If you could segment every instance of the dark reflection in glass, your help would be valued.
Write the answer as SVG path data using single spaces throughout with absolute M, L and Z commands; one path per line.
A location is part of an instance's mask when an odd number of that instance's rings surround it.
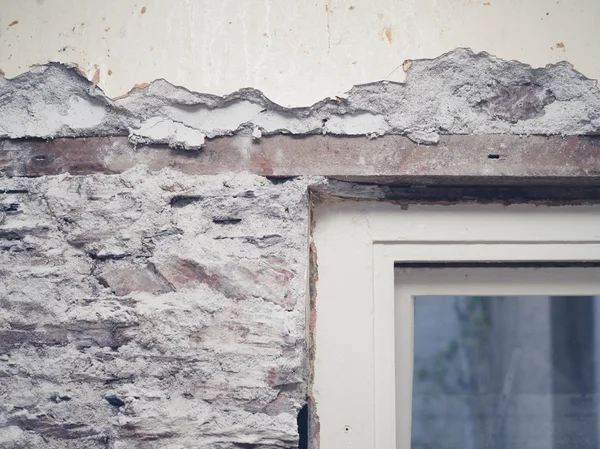
M 549 297 L 545 296 L 497 297 L 421 296 L 415 299 L 415 333 L 412 422 L 412 449 L 598 449 L 599 402 L 597 393 L 600 376 L 600 345 L 595 342 L 600 338 L 594 327 L 596 316 L 600 316 L 600 297 Z

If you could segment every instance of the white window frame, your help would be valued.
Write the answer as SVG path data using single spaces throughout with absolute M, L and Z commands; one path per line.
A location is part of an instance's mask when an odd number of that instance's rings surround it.
M 396 331 L 395 352 L 395 366 L 404 368 L 397 371 L 403 376 L 396 375 L 396 448 L 410 448 L 411 440 L 412 394 L 412 377 L 414 370 L 414 317 L 415 297 L 420 296 L 586 296 L 597 296 L 600 292 L 600 267 L 524 267 L 512 268 L 493 265 L 489 267 L 479 265 L 474 267 L 450 268 L 437 267 L 433 268 L 396 268 L 394 280 L 395 286 L 395 327 Z M 398 329 L 403 333 L 398 340 Z M 547 437 L 552 438 L 551 432 Z
M 408 355 L 411 363 L 396 360 L 395 340 L 406 342 L 412 351 L 413 326 L 396 326 L 396 316 L 412 317 L 412 301 L 395 301 L 395 263 L 466 262 L 600 262 L 600 205 L 591 205 L 554 207 L 530 205 L 465 205 L 443 206 L 412 205 L 407 208 L 389 203 L 341 201 L 315 204 L 313 234 L 318 270 L 315 299 L 316 324 L 313 330 L 315 351 L 312 391 L 320 430 L 318 438 L 321 448 L 356 447 L 367 449 L 409 449 L 410 438 L 397 438 L 396 418 L 410 426 L 410 407 L 396 407 L 396 388 L 410 392 L 412 381 L 412 352 Z M 396 362 L 404 364 L 403 369 L 396 369 Z

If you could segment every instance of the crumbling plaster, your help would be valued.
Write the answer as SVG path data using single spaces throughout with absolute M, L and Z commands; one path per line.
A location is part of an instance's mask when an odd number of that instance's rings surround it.
M 0 447 L 65 449 L 73 447 L 124 449 L 209 447 L 219 449 L 290 448 L 297 444 L 296 414 L 306 399 L 308 374 L 305 329 L 305 304 L 308 264 L 309 186 L 328 182 L 321 178 L 272 179 L 241 173 L 191 175 L 171 167 L 150 172 L 141 155 L 140 163 L 120 174 L 52 174 L 44 177 L 0 177 L 0 380 Z M 285 108 L 272 102 L 256 89 L 244 89 L 223 97 L 197 93 L 160 79 L 113 101 L 76 70 L 53 62 L 13 78 L 0 77 L 0 138 L 11 140 L 74 138 L 93 136 L 128 136 L 132 147 L 158 144 L 185 149 L 191 159 L 201 155 L 204 140 L 242 133 L 259 145 L 264 135 L 326 134 L 374 139 L 387 134 L 407 135 L 416 142 L 435 146 L 441 134 L 498 134 L 597 135 L 600 131 L 600 94 L 595 83 L 564 63 L 540 69 L 460 48 L 435 59 L 406 62 L 406 83 L 380 82 L 354 87 L 347 95 L 322 100 L 311 107 Z M 382 189 L 344 186 L 352 191 L 381 193 Z M 422 145 L 414 145 L 411 158 L 417 158 Z M 10 144 L 6 151 L 20 151 L 24 146 Z
M 346 96 L 325 99 L 308 108 L 284 108 L 270 101 L 259 91 L 247 88 L 223 97 L 193 92 L 160 79 L 145 87 L 132 90 L 127 96 L 114 100 L 107 98 L 100 89 L 73 69 L 57 64 L 35 67 L 31 71 L 12 79 L 0 78 L 0 137 L 15 139 L 35 137 L 41 138 L 128 135 L 132 143 L 154 143 L 189 149 L 200 149 L 206 138 L 241 133 L 253 134 L 256 139 L 263 135 L 282 133 L 301 135 L 306 134 L 362 135 L 372 138 L 386 134 L 405 134 L 419 143 L 436 144 L 440 134 L 487 134 L 491 133 L 561 135 L 597 134 L 600 129 L 600 93 L 595 82 L 582 75 L 565 62 L 537 70 L 522 63 L 505 61 L 484 53 L 474 53 L 467 49 L 459 49 L 434 59 L 407 62 L 407 79 L 405 83 L 379 82 L 353 87 Z
M 288 448 L 297 445 L 297 414 L 305 399 L 306 360 L 304 325 L 308 218 L 307 185 L 321 180 L 300 179 L 274 183 L 255 175 L 186 176 L 168 169 L 153 174 L 140 166 L 121 175 L 59 176 L 1 179 L 0 201 L 17 206 L 0 213 L 0 448 L 146 448 Z

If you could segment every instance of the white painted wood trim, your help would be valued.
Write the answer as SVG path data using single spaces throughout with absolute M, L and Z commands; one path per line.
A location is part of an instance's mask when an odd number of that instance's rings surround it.
M 401 373 L 400 382 L 404 386 L 412 384 L 412 353 L 409 367 L 404 360 L 401 370 L 397 370 L 395 338 L 397 332 L 403 332 L 402 341 L 408 342 L 412 350 L 412 322 L 399 329 L 395 325 L 395 313 L 399 310 L 411 317 L 409 304 L 394 304 L 394 262 L 552 261 L 557 262 L 600 261 L 600 206 L 570 206 L 556 207 L 525 205 L 504 206 L 500 205 L 410 206 L 407 211 L 396 205 L 378 202 L 347 202 L 321 203 L 315 206 L 313 238 L 317 253 L 318 273 L 316 305 L 317 311 L 313 395 L 320 424 L 320 448 L 355 447 L 370 449 L 404 449 L 408 446 L 396 445 L 396 413 L 405 414 L 402 422 L 410 422 L 410 410 L 396 404 L 396 372 Z
M 396 432 L 396 417 L 398 413 L 405 419 L 402 408 L 397 409 L 395 400 L 396 380 L 395 340 L 399 337 L 409 342 L 412 338 L 412 329 L 404 328 L 396 330 L 395 321 L 396 308 L 400 307 L 406 314 L 407 320 L 410 315 L 403 305 L 394 303 L 394 262 L 387 256 L 385 244 L 375 244 L 373 248 L 373 269 L 374 273 L 373 292 L 373 297 L 382 299 L 374 302 L 374 332 L 373 336 L 374 346 L 374 372 L 375 448 L 391 448 L 395 446 Z M 400 383 L 405 386 L 409 380 L 405 375 L 405 370 L 397 370 L 404 380 Z M 399 331 L 402 335 L 396 335 Z M 412 379 L 408 385 L 412 385 Z

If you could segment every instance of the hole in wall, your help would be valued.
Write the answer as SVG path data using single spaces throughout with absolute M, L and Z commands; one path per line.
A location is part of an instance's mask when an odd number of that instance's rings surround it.
M 265 176 L 271 183 L 272 184 L 277 185 L 282 184 L 289 181 L 292 181 L 298 178 L 297 176 Z
M 0 212 L 8 213 L 13 212 L 18 212 L 19 210 L 19 203 L 6 203 L 4 204 L 0 203 Z
M 116 396 L 114 395 L 109 395 L 104 398 L 108 403 L 116 407 L 121 407 L 125 405 L 125 402 Z
M 242 219 L 234 217 L 222 216 L 223 217 L 219 216 L 217 217 L 213 217 L 212 221 L 216 224 L 225 225 L 230 225 L 239 223 L 243 220 Z
M 488 157 L 488 159 L 500 159 L 500 155 L 498 154 L 489 154 Z
M 29 190 L 21 189 L 7 189 L 3 190 L 0 190 L 0 194 L 29 194 Z
M 297 423 L 298 427 L 299 439 L 298 449 L 308 449 L 309 418 L 308 409 L 308 404 L 305 404 L 300 410 L 297 417 Z
M 170 203 L 171 207 L 178 208 L 184 207 L 195 203 L 203 201 L 203 197 L 199 195 L 176 195 L 170 199 Z

